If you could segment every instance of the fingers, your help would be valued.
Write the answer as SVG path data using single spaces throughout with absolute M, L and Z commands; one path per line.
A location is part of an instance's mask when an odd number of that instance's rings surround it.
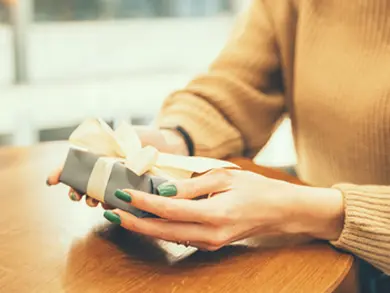
M 126 229 L 138 233 L 163 240 L 173 242 L 178 242 L 185 243 L 188 241 L 191 245 L 205 249 L 211 248 L 212 243 L 209 243 L 215 233 L 216 228 L 195 223 L 189 223 L 173 222 L 162 219 L 148 218 L 138 218 L 131 214 L 120 210 L 116 209 L 112 211 L 107 211 L 103 214 L 108 220 L 114 223 L 119 224 Z
M 137 133 L 137 134 L 141 141 L 143 146 L 151 145 L 152 146 L 156 147 L 163 142 L 164 138 L 160 133 L 159 130 L 146 126 L 136 125 L 138 126 L 134 126 L 134 128 Z
M 106 210 L 110 210 L 115 209 L 113 207 L 107 204 L 103 203 L 101 203 L 102 208 Z
M 213 226 L 194 223 L 173 222 L 164 219 L 138 218 L 131 214 L 118 209 L 111 211 L 106 211 L 104 215 L 106 219 L 114 223 L 119 224 L 126 229 L 138 233 L 166 241 L 184 244 L 187 243 L 191 246 L 206 250 L 214 251 L 232 242 L 231 239 L 230 233 L 226 233 L 225 231 Z
M 63 167 L 61 166 L 52 172 L 48 177 L 46 182 L 49 186 L 58 184 L 59 180 Z M 73 201 L 77 201 L 77 202 L 81 200 L 83 196 L 71 188 L 68 193 L 69 198 Z M 95 199 L 88 196 L 85 197 L 86 203 L 87 205 L 91 207 L 96 207 L 99 203 L 100 202 Z M 102 203 L 103 208 L 108 209 L 112 208 L 107 205 L 103 206 L 103 204 Z
M 86 197 L 86 202 L 88 206 L 92 207 L 96 207 L 99 203 L 99 201 L 91 197 L 87 196 Z
M 68 194 L 69 198 L 73 201 L 77 201 L 77 202 L 81 200 L 83 196 L 74 190 L 72 189 L 70 189 Z M 90 207 L 94 207 L 98 206 L 99 202 L 99 201 L 93 198 L 86 195 L 85 198 L 86 204 Z M 111 208 L 107 205 L 103 206 L 104 204 L 101 205 L 104 207 L 102 208 L 109 209 Z
M 60 167 L 52 171 L 49 175 L 46 181 L 47 186 L 56 185 L 59 183 L 59 179 L 63 168 L 63 166 Z
M 158 188 L 159 194 L 163 196 L 173 196 L 176 198 L 189 199 L 193 199 L 198 197 L 228 190 L 231 186 L 233 179 L 233 171 L 224 169 L 218 169 L 209 172 L 201 176 L 189 179 L 181 180 L 174 182 L 161 184 Z
M 190 201 L 186 199 L 195 198 L 207 194 L 225 191 L 231 188 L 233 180 L 234 171 L 221 169 L 213 171 L 198 177 L 186 180 L 179 180 L 173 183 L 165 184 L 159 186 L 159 190 L 160 196 L 153 195 L 135 190 L 116 190 L 115 196 L 124 201 L 139 209 L 156 215 L 162 218 L 177 221 L 215 224 L 225 222 L 228 216 L 225 210 L 219 206 L 220 202 L 211 199 L 206 201 L 204 200 Z M 174 198 L 170 198 L 167 196 L 174 196 Z
M 81 195 L 74 190 L 72 189 L 70 189 L 68 193 L 69 198 L 73 201 L 80 201 L 82 197 L 82 195 Z
M 213 205 L 207 204 L 202 200 L 195 201 L 191 201 L 183 199 L 174 199 L 161 196 L 153 195 L 139 191 L 133 190 L 118 190 L 114 193 L 116 197 L 130 204 L 136 208 L 153 214 L 165 219 L 183 222 L 188 222 L 211 223 L 214 219 L 214 211 Z

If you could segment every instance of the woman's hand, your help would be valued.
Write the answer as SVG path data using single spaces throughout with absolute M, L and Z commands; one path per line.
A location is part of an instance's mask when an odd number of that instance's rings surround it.
M 208 250 L 215 250 L 225 245 L 248 237 L 261 235 L 265 236 L 270 235 L 302 234 L 321 239 L 337 239 L 343 225 L 343 201 L 341 193 L 337 190 L 314 188 L 295 185 L 281 181 L 267 178 L 252 172 L 236 170 L 214 170 L 202 176 L 159 186 L 160 196 L 147 194 L 134 190 L 118 190 L 115 195 L 120 199 L 139 209 L 155 214 L 161 218 L 138 218 L 128 213 L 118 209 L 105 212 L 105 217 L 112 222 L 119 224 L 129 230 L 164 240 L 179 243 L 188 243 L 192 246 Z M 212 193 L 211 197 L 205 199 L 189 200 Z
M 153 146 L 162 152 L 181 155 L 188 155 L 188 150 L 185 142 L 181 135 L 171 130 L 160 130 L 155 128 L 144 126 L 135 126 L 136 131 L 143 145 L 148 145 Z M 62 171 L 62 166 L 55 170 L 51 173 L 47 180 L 47 185 L 55 185 L 59 183 L 59 178 Z M 82 199 L 83 195 L 78 194 L 77 192 L 72 189 L 70 189 L 68 194 L 70 199 L 74 201 L 79 201 Z M 86 203 L 91 207 L 96 207 L 100 203 L 96 200 L 86 195 Z M 104 208 L 109 209 L 110 207 L 106 205 L 103 205 Z

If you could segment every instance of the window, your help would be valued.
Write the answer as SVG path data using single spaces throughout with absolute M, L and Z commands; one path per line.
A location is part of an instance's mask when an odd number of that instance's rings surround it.
M 149 18 L 170 17 L 198 17 L 211 16 L 221 14 L 231 14 L 233 7 L 232 1 L 226 0 L 71 0 L 65 1 L 39 0 L 35 0 L 35 21 L 77 21 L 103 19 Z
M 43 138 L 36 133 L 45 133 L 44 141 L 54 138 L 66 139 L 67 128 L 78 124 L 86 117 L 97 116 L 110 121 L 125 119 L 145 123 L 154 117 L 164 98 L 171 92 L 184 86 L 189 79 L 204 71 L 223 46 L 230 31 L 235 17 L 238 1 L 226 0 L 26 0 L 18 2 L 14 0 L 0 0 L 1 5 L 0 16 L 3 24 L 10 21 L 9 11 L 14 11 L 16 17 L 12 23 L 19 22 L 18 30 L 0 28 L 0 62 L 9 66 L 9 72 L 0 74 L 0 85 L 13 83 L 16 75 L 23 73 L 26 77 L 26 84 L 20 86 L 16 85 L 3 91 L 0 100 L 9 110 L 0 120 L 3 130 L 14 135 L 18 144 L 29 144 Z M 16 113 L 23 113 L 24 119 L 15 124 Z M 16 39 L 11 32 L 16 32 Z
M 247 5 L 251 0 L 0 0 L 0 107 L 7 110 L 0 115 L 0 144 L 31 144 L 40 141 L 65 140 L 73 129 L 87 117 L 100 117 L 111 123 L 129 119 L 136 124 L 145 124 L 152 120 L 166 95 L 182 87 L 194 76 L 204 71 L 223 46 L 230 32 L 236 13 Z M 271 165 L 294 162 L 294 155 L 290 127 L 287 120 L 257 160 L 262 164 Z M 9 85 L 24 76 L 26 85 Z

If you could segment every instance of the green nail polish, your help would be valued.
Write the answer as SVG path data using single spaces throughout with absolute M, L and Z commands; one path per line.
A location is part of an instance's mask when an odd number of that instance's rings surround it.
M 73 192 L 71 192 L 70 197 L 73 201 L 77 201 L 77 198 L 75 193 Z
M 131 196 L 127 193 L 123 191 L 118 189 L 119 190 L 116 190 L 114 195 L 119 199 L 122 200 L 126 202 L 130 202 L 132 201 Z
M 177 193 L 177 189 L 175 185 L 171 184 L 163 184 L 159 186 L 158 185 L 157 189 L 159 193 L 159 195 L 167 197 L 175 196 Z
M 104 217 L 109 221 L 116 224 L 121 224 L 121 220 L 119 215 L 116 214 L 111 211 L 105 211 L 104 213 Z

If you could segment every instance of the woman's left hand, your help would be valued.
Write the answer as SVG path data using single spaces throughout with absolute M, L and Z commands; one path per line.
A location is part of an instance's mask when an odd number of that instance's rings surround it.
M 118 209 L 105 212 L 105 217 L 112 222 L 119 224 L 129 230 L 160 239 L 178 243 L 186 243 L 204 250 L 215 250 L 236 241 L 253 236 L 265 235 L 302 234 L 317 238 L 331 240 L 337 239 L 342 230 L 344 217 L 343 199 L 340 191 L 333 189 L 307 187 L 267 178 L 249 171 L 218 169 L 198 177 L 165 184 L 159 187 L 160 196 L 153 195 L 134 190 L 119 190 L 114 194 L 122 200 L 139 209 L 156 215 L 161 218 L 137 218 L 131 214 Z M 209 198 L 190 200 L 208 194 L 214 194 Z

